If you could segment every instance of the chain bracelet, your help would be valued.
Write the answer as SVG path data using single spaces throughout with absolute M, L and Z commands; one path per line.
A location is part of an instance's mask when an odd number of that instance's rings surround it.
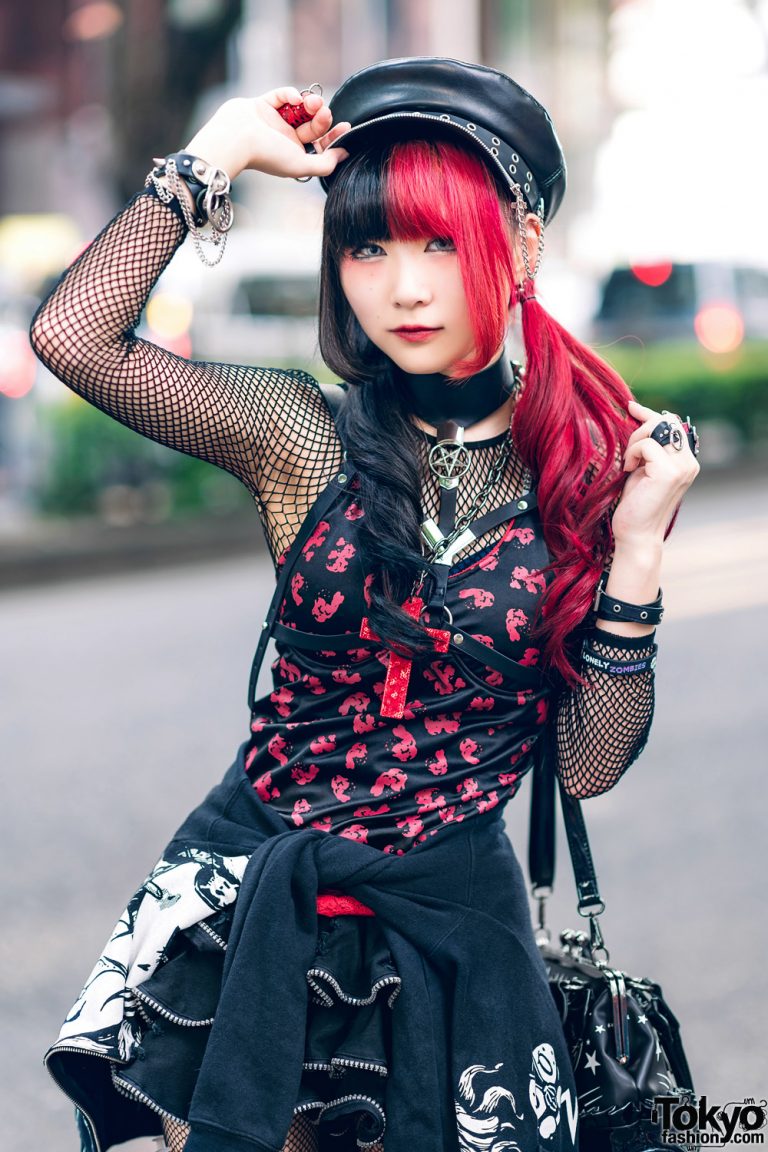
M 211 226 L 211 233 L 206 233 L 196 224 L 181 185 L 182 181 L 174 160 L 169 158 L 166 162 L 165 169 L 166 185 L 158 176 L 155 169 L 151 170 L 146 179 L 145 186 L 152 184 L 161 202 L 169 205 L 174 198 L 179 202 L 185 223 L 192 237 L 197 254 L 203 263 L 210 268 L 220 263 L 226 246 L 227 234 L 234 221 L 234 213 L 229 195 L 230 182 L 225 173 L 215 170 L 206 188 L 203 204 L 203 209 Z M 215 255 L 209 260 L 205 248 L 213 248 Z

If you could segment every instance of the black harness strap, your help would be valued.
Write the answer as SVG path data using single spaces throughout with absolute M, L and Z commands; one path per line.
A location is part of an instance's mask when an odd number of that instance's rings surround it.
M 262 632 L 253 660 L 249 679 L 248 698 L 248 706 L 252 709 L 255 698 L 256 684 L 269 640 L 277 624 L 277 617 L 291 573 L 305 543 L 324 515 L 348 487 L 351 477 L 343 471 L 336 475 L 318 497 L 310 509 L 286 555 L 267 614 L 262 623 Z M 283 629 L 293 635 L 294 629 Z M 313 646 L 317 647 L 317 636 Z

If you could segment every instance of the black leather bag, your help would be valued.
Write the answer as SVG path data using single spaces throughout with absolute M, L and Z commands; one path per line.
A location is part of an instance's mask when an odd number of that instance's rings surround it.
M 545 901 L 553 890 L 555 866 L 555 775 L 550 747 L 543 747 L 533 771 L 529 849 L 529 867 L 533 896 L 538 902 L 537 942 L 548 973 L 550 988 L 559 1012 L 572 1063 L 578 1099 L 580 1152 L 648 1152 L 666 1148 L 654 1108 L 654 1096 L 675 1096 L 693 1102 L 695 1098 L 692 1079 L 681 1040 L 679 1024 L 665 1000 L 660 986 L 647 978 L 635 978 L 608 964 L 609 956 L 597 921 L 605 906 L 601 900 L 580 803 L 560 786 L 559 792 L 577 890 L 579 914 L 589 920 L 589 932 L 562 931 L 559 947 L 552 945 L 545 921 Z

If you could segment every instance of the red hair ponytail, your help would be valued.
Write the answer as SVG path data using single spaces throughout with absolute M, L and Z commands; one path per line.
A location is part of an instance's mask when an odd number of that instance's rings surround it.
M 567 638 L 589 611 L 596 583 L 611 551 L 609 509 L 620 494 L 624 479 L 621 464 L 626 443 L 636 425 L 626 411 L 632 393 L 618 374 L 604 361 L 564 329 L 537 301 L 531 281 L 527 281 L 520 292 L 523 339 L 526 352 L 525 386 L 515 409 L 512 428 L 519 452 L 538 480 L 538 501 L 545 540 L 552 556 L 553 578 L 543 598 L 539 626 L 547 662 L 573 684 L 577 679 L 567 648 Z

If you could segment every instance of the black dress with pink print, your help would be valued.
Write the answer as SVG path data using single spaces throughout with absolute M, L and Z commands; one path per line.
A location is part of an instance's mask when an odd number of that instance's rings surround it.
M 374 643 L 359 639 L 371 576 L 363 570 L 357 538 L 357 526 L 366 513 L 357 501 L 353 482 L 316 524 L 296 556 L 281 556 L 278 567 L 293 560 L 290 578 L 278 612 L 281 638 L 272 671 L 276 690 L 255 702 L 246 767 L 258 795 L 295 827 L 310 826 L 358 840 L 398 855 L 438 832 L 444 824 L 466 820 L 512 798 L 531 763 L 531 752 L 547 717 L 550 691 L 542 677 L 537 687 L 521 686 L 519 679 L 482 663 L 456 645 L 433 659 L 413 663 L 402 718 L 387 718 L 380 713 L 390 654 Z M 500 540 L 449 574 L 445 601 L 455 628 L 527 669 L 537 666 L 541 652 L 528 637 L 538 601 L 544 589 L 548 558 L 533 500 L 531 510 L 510 520 Z M 323 650 L 323 636 L 350 633 L 348 650 Z M 290 645 L 290 628 L 303 636 L 303 647 Z M 306 648 L 307 633 L 315 637 L 314 648 Z

